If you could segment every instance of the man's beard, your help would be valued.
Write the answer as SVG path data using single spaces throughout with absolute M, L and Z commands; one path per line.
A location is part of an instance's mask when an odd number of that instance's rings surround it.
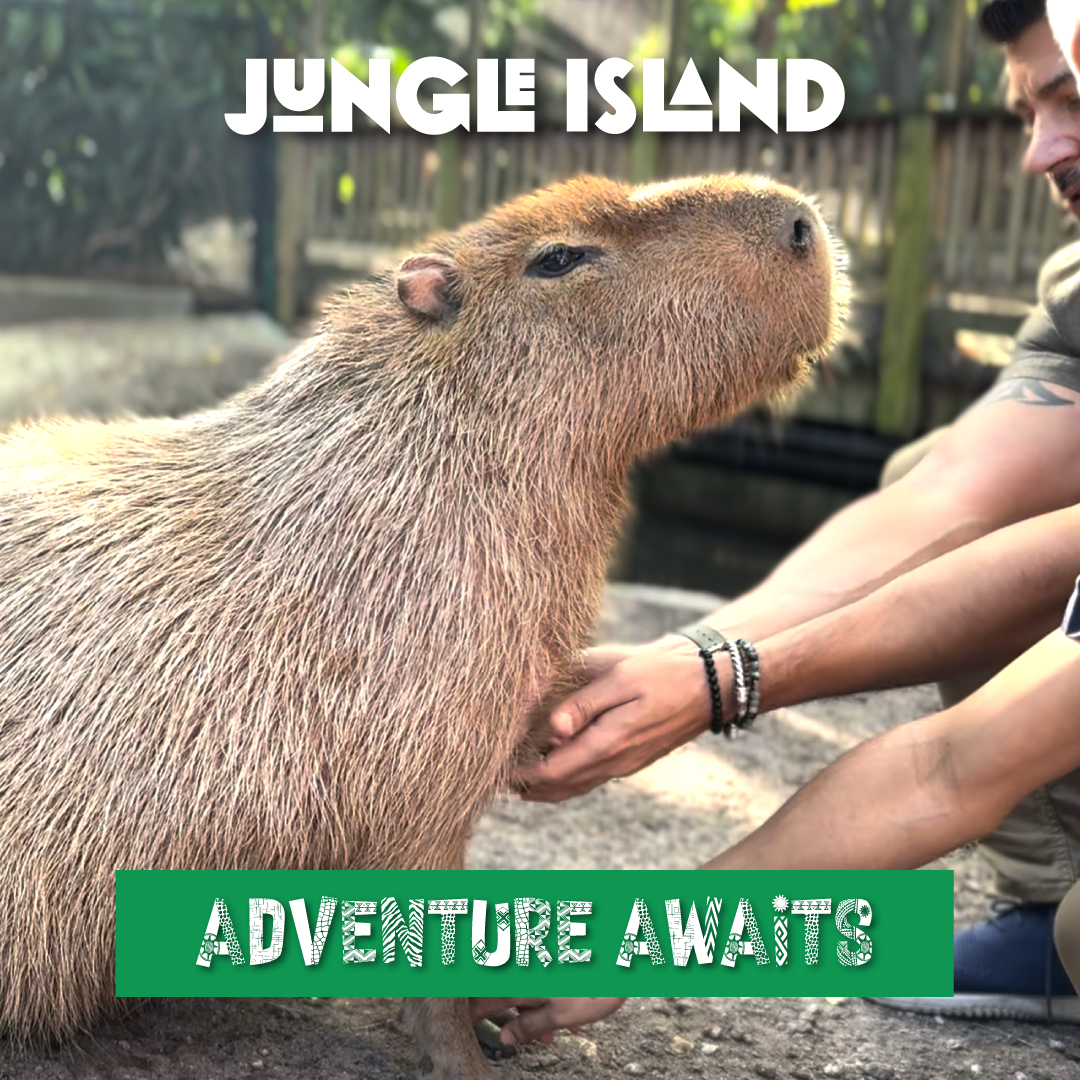
M 1076 202 L 1080 191 L 1074 190 L 1071 199 L 1065 199 L 1065 193 L 1071 189 L 1077 188 L 1080 183 L 1080 166 L 1070 166 L 1060 172 L 1051 175 L 1052 181 L 1069 210 L 1075 215 L 1080 217 L 1080 202 Z

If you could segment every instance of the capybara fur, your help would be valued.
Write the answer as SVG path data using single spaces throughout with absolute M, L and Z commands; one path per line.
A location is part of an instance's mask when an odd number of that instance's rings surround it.
M 15 1038 L 65 1039 L 114 1009 L 112 898 L 114 869 L 459 868 L 472 823 L 536 744 L 545 706 L 574 684 L 576 659 L 597 616 L 604 571 L 626 509 L 627 471 L 636 458 L 792 384 L 836 338 L 845 296 L 838 256 L 817 214 L 796 192 L 756 178 L 720 177 L 635 188 L 587 177 L 519 198 L 331 303 L 319 332 L 263 381 L 215 410 L 188 417 L 107 424 L 66 420 L 18 430 L 0 440 L 0 1027 Z M 427 1000 L 406 1005 L 427 1080 L 486 1074 L 461 1001 Z

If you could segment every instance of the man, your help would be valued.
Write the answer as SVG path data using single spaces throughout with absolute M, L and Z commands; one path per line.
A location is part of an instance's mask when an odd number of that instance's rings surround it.
M 1021 330 L 1015 360 L 988 396 L 953 425 L 903 477 L 832 518 L 761 585 L 705 621 L 732 637 L 753 640 L 761 655 L 763 708 L 832 694 L 999 667 L 1044 637 L 1057 621 L 1080 559 L 1080 479 L 1080 250 L 1078 245 L 1050 260 L 1040 283 L 1041 305 Z M 1048 985 L 1054 1011 L 1080 1017 L 1080 1006 L 1052 946 L 1054 911 L 1080 873 L 1080 774 L 1075 773 L 1025 799 L 984 839 L 983 850 L 996 869 L 1002 891 L 1020 901 L 1006 913 L 956 936 L 955 999 L 933 1005 L 960 1015 L 985 1014 L 1028 1016 L 1045 1006 Z M 610 777 L 630 774 L 708 728 L 712 704 L 697 647 L 682 637 L 669 636 L 643 649 L 597 649 L 586 658 L 590 683 L 553 712 L 553 730 L 566 741 L 526 777 L 528 798 L 556 800 L 586 791 Z M 1011 107 L 1023 117 L 1030 134 L 1024 167 L 1049 176 L 1074 214 L 1080 215 L 1080 106 L 1074 77 L 1052 37 L 1041 0 L 991 0 L 980 15 L 985 33 L 1005 45 Z M 732 707 L 732 671 L 717 663 L 728 716 Z

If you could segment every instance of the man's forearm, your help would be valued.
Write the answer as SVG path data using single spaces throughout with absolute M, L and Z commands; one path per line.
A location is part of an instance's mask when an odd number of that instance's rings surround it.
M 917 867 L 992 829 L 1024 794 L 1080 765 L 1080 728 L 1075 706 L 1080 697 L 1080 646 L 1055 631 L 966 701 L 934 717 L 904 725 L 856 747 L 816 777 L 754 833 L 705 866 L 709 869 L 901 869 Z
M 1035 378 L 1017 377 L 997 385 L 977 406 L 968 411 L 910 472 L 894 484 L 851 505 L 824 524 L 759 586 L 725 608 L 715 623 L 721 630 L 756 641 L 861 599 L 892 580 L 956 548 L 1013 523 L 1080 503 L 1080 473 L 1068 466 L 1080 452 L 1080 393 Z
M 984 535 L 992 527 L 987 518 L 957 510 L 957 497 L 944 491 L 932 498 L 917 488 L 896 485 L 851 504 L 820 527 L 808 540 L 786 558 L 765 581 L 707 619 L 728 634 L 756 641 L 858 601 L 890 581 L 935 558 Z
M 919 567 L 851 605 L 758 642 L 763 668 L 762 709 L 863 690 L 913 684 L 953 676 L 974 668 L 1010 661 L 1057 625 L 1080 568 L 1080 507 L 1072 507 L 1004 528 Z
M 707 864 L 704 869 L 913 869 L 978 835 L 994 823 L 964 819 L 955 791 L 933 774 L 947 768 L 948 741 L 939 734 L 926 731 L 926 720 L 898 727 L 849 751 L 803 788 L 755 832 Z

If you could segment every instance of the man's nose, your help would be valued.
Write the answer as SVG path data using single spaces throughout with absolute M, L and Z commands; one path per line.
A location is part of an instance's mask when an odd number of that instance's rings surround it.
M 1052 172 L 1057 166 L 1065 162 L 1071 161 L 1080 156 L 1080 129 L 1071 132 L 1063 125 L 1037 117 L 1034 121 L 1029 143 L 1023 159 L 1023 166 L 1026 172 L 1033 175 Z

